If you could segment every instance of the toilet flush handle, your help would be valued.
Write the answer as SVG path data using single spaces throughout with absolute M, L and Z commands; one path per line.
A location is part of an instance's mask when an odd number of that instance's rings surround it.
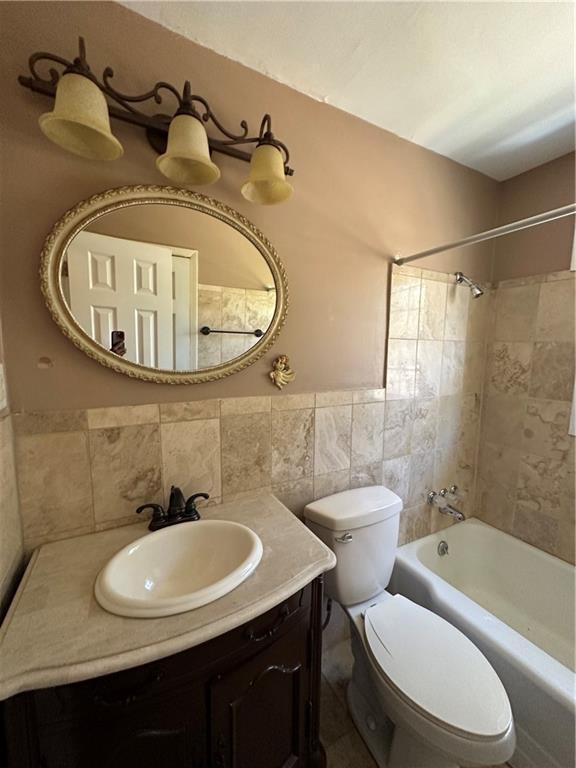
M 349 543 L 353 540 L 353 536 L 348 531 L 341 536 L 339 537 L 335 537 L 335 541 L 339 543 Z

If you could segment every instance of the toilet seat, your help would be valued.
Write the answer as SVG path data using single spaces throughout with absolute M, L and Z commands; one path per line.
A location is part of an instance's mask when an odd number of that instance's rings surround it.
M 367 609 L 364 619 L 364 628 L 368 649 L 384 683 L 390 686 L 405 703 L 428 720 L 464 739 L 478 741 L 494 741 L 504 736 L 512 727 L 512 714 L 506 691 L 491 665 L 476 646 L 461 632 L 442 618 L 400 595 L 396 595 Z

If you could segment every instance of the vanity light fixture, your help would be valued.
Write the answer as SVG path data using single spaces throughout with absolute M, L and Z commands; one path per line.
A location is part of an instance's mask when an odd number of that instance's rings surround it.
M 273 136 L 270 115 L 264 115 L 258 136 L 249 136 L 247 121 L 241 120 L 241 133 L 232 133 L 221 124 L 204 98 L 192 93 L 189 80 L 185 82 L 182 94 L 168 82 L 160 81 L 147 93 L 131 96 L 118 91 L 110 84 L 115 72 L 109 66 L 104 69 L 101 82 L 92 72 L 87 62 L 84 38 L 79 39 L 79 54 L 73 62 L 51 53 L 37 52 L 28 59 L 31 76 L 19 76 L 19 84 L 33 91 L 55 99 L 54 110 L 41 116 L 39 122 L 42 131 L 50 140 L 69 151 L 89 159 L 114 160 L 123 154 L 123 147 L 111 132 L 110 117 L 144 128 L 150 144 L 159 155 L 156 164 L 161 173 L 179 185 L 207 185 L 219 180 L 220 170 L 211 157 L 211 152 L 220 153 L 250 163 L 250 173 L 241 190 L 244 197 L 251 202 L 265 205 L 285 202 L 294 190 L 285 177 L 293 175 L 287 147 Z M 134 105 L 153 100 L 157 104 L 162 104 L 164 91 L 171 93 L 178 105 L 175 113 L 150 115 L 138 110 Z M 61 74 L 52 66 L 47 77 L 39 74 L 37 64 L 42 61 L 53 62 L 65 68 Z M 211 123 L 223 137 L 216 139 L 207 135 L 204 123 Z M 252 154 L 242 149 L 241 145 L 255 145 Z

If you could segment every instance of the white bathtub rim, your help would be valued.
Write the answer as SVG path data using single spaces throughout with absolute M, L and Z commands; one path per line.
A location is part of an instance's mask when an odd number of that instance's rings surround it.
M 416 554 L 423 543 L 446 538 L 446 529 L 405 545 L 398 549 L 396 558 L 401 566 L 409 571 L 413 577 L 423 577 L 427 588 L 447 615 L 457 615 L 459 622 L 471 632 L 478 632 L 482 637 L 483 642 L 495 649 L 512 665 L 521 670 L 524 675 L 546 689 L 552 697 L 572 712 L 576 713 L 575 687 L 576 675 L 566 666 L 452 585 L 421 562 Z M 478 520 L 472 518 L 467 520 L 466 524 L 491 528 L 502 535 L 508 535 Z M 534 549 L 529 545 L 510 537 L 514 541 Z

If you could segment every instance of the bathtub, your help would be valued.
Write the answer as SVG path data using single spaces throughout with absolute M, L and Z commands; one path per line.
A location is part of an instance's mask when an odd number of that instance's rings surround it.
M 510 763 L 515 768 L 575 768 L 575 677 L 574 670 L 575 570 L 571 565 L 475 519 L 470 519 L 399 548 L 389 591 L 400 593 L 443 617 L 462 631 L 480 648 L 498 673 L 509 695 L 517 728 L 517 749 Z M 438 555 L 438 545 L 443 539 L 448 545 L 448 555 Z

